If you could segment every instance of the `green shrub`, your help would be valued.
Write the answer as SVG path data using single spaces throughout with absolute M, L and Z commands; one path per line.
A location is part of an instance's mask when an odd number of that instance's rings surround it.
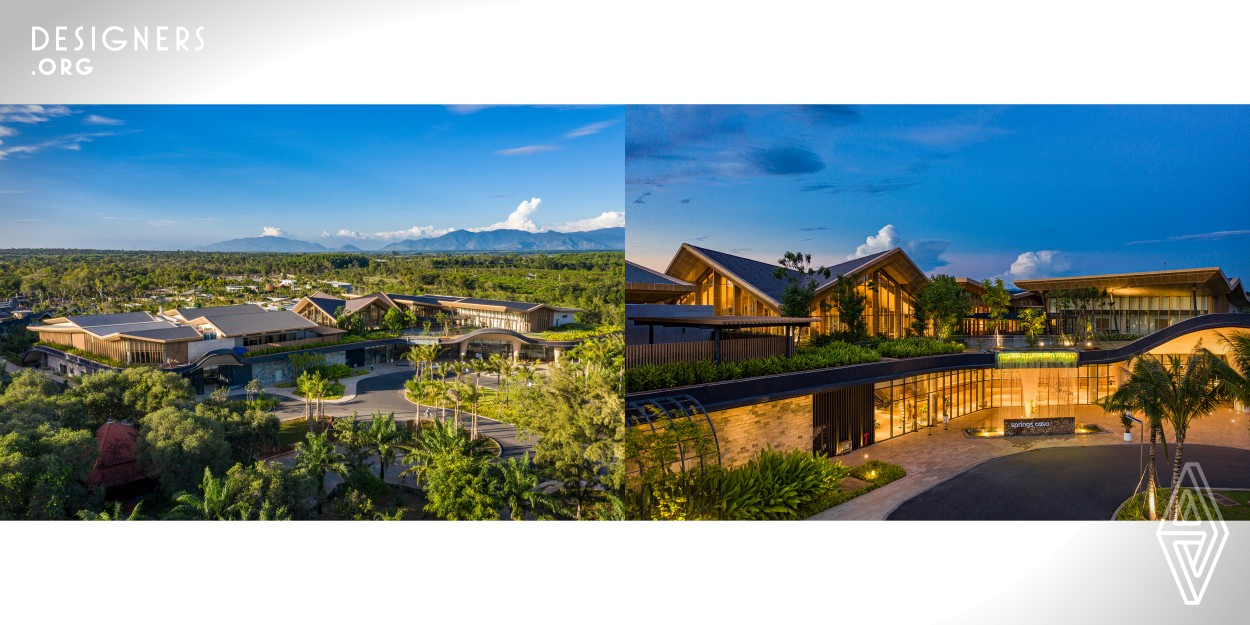
M 965 345 L 956 341 L 943 341 L 936 339 L 924 337 L 909 337 L 897 339 L 887 339 L 877 341 L 874 348 L 881 356 L 891 358 L 906 358 L 932 355 L 961 353 L 965 351 Z
M 782 356 L 733 362 L 714 363 L 707 361 L 658 365 L 644 365 L 626 370 L 624 376 L 625 389 L 627 393 L 787 373 L 877 361 L 881 358 L 875 351 L 842 342 L 835 342 L 819 347 L 805 347 L 798 350 L 793 358 L 787 358 Z
M 1133 341 L 1143 337 L 1141 335 L 1137 334 L 1113 332 L 1104 332 L 1093 335 L 1096 341 Z

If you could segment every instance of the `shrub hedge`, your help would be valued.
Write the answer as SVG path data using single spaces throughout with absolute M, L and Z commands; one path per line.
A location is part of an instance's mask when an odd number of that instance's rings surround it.
M 821 347 L 808 347 L 798 350 L 793 358 L 787 358 L 782 356 L 733 362 L 712 363 L 707 361 L 658 365 L 645 365 L 625 370 L 624 385 L 627 393 L 778 374 L 871 362 L 880 360 L 879 354 L 873 350 L 841 342 L 835 342 Z
M 924 337 L 908 337 L 897 339 L 889 339 L 878 341 L 874 348 L 882 357 L 895 358 L 904 358 L 933 355 L 961 353 L 965 351 L 965 344 L 955 341 L 943 341 L 936 339 Z

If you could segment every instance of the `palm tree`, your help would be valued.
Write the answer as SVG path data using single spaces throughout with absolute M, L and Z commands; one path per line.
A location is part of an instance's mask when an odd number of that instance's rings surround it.
M 422 377 L 426 371 L 426 367 L 432 364 L 445 349 L 445 348 L 437 344 L 413 345 L 406 354 L 402 358 L 412 361 L 416 369 L 414 373 L 414 377 Z
M 1160 397 L 1153 392 L 1147 384 L 1122 384 L 1112 395 L 1102 399 L 1102 406 L 1109 412 L 1141 412 L 1146 419 L 1150 430 L 1150 443 L 1149 462 L 1146 468 L 1147 495 L 1149 520 L 1157 520 L 1157 479 L 1156 448 L 1161 438 L 1165 457 L 1167 456 L 1167 445 L 1163 430 L 1164 412 Z M 1138 358 L 1131 364 L 1130 379 L 1146 380 L 1151 376 L 1150 365 L 1147 358 Z
M 114 521 L 119 520 L 130 521 L 143 519 L 139 513 L 143 502 L 138 502 L 128 515 L 124 515 L 121 508 L 121 502 L 115 502 L 111 513 L 107 511 L 96 512 L 84 509 L 77 512 L 78 519 L 85 520 Z
M 460 385 L 459 391 L 463 401 L 472 405 L 470 438 L 477 440 L 478 436 L 478 404 L 482 396 L 481 388 L 475 383 L 471 381 Z
M 379 456 L 379 479 L 384 480 L 386 469 L 394 462 L 398 449 L 398 445 L 405 437 L 405 432 L 398 428 L 393 413 L 385 415 L 380 412 L 375 413 L 369 427 L 362 433 L 363 437 Z
M 1183 461 L 1183 447 L 1189 427 L 1195 420 L 1213 413 L 1223 401 L 1231 397 L 1229 384 L 1221 384 L 1232 372 L 1231 368 L 1208 350 L 1199 345 L 1184 359 L 1177 355 L 1168 356 L 1166 364 L 1153 356 L 1140 356 L 1129 378 L 1120 388 L 1128 388 L 1124 395 L 1158 403 L 1144 413 L 1149 417 L 1151 411 L 1158 411 L 1162 420 L 1170 424 L 1174 430 L 1175 446 L 1170 497 L 1171 505 L 1166 514 L 1169 519 L 1180 520 L 1179 493 Z
M 346 476 L 347 470 L 344 456 L 335 451 L 333 444 L 329 442 L 325 433 L 317 434 L 310 432 L 306 436 L 306 440 L 295 444 L 295 451 L 297 452 L 296 465 L 314 476 L 318 487 L 317 499 L 319 512 L 325 497 L 325 478 L 328 473 L 334 473 L 341 476 Z
M 247 402 L 251 402 L 255 393 L 262 391 L 262 386 L 259 379 L 254 378 L 249 381 L 245 387 L 247 394 Z
M 425 468 L 443 456 L 451 454 L 460 454 L 477 457 L 486 455 L 489 444 L 486 439 L 472 439 L 463 431 L 447 420 L 434 423 L 430 428 L 418 432 L 415 439 L 411 445 L 401 447 L 405 453 L 404 462 L 409 465 L 400 475 L 414 474 L 417 481 L 421 482 Z
M 536 490 L 540 476 L 533 470 L 528 452 L 521 458 L 511 458 L 498 464 L 499 479 L 496 483 L 497 495 L 502 503 L 508 506 L 511 519 L 515 521 L 523 520 L 527 508 L 536 513 L 540 505 L 553 510 L 556 504 L 554 498 L 549 494 Z
M 417 405 L 417 429 L 420 429 L 421 415 L 421 408 L 426 397 L 430 394 L 431 388 L 434 384 L 433 381 L 420 378 L 416 378 L 405 381 L 404 385 L 408 396 Z
M 315 431 L 314 421 L 313 406 L 316 405 L 316 420 L 321 420 L 324 416 L 322 400 L 328 391 L 328 381 L 318 372 L 311 373 L 305 372 L 297 379 L 297 389 L 305 400 L 306 417 L 308 421 L 310 432 Z
M 467 360 L 469 367 L 475 376 L 475 384 L 480 385 L 481 381 L 481 375 L 484 373 L 489 373 L 493 371 L 492 363 L 485 359 L 475 358 L 468 361 Z
M 171 516 L 175 518 L 212 520 L 230 520 L 231 506 L 227 495 L 226 478 L 217 479 L 213 477 L 211 470 L 206 466 L 200 487 L 203 496 L 185 492 L 179 493 L 175 498 L 176 505 L 171 511 Z
M 1237 401 L 1244 405 L 1250 404 L 1250 333 L 1238 332 L 1230 336 L 1220 335 L 1221 342 L 1228 346 L 1228 359 L 1231 371 L 1226 372 L 1226 381 L 1230 386 L 1229 391 Z

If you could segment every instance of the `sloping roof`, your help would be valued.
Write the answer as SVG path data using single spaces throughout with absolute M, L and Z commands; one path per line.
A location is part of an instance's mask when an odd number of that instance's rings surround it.
M 388 293 L 387 295 L 392 301 L 399 302 L 405 302 L 428 306 L 436 307 L 441 306 L 443 302 L 454 301 L 461 298 L 455 296 L 435 295 L 409 295 Z
M 340 306 L 345 308 L 346 300 L 319 291 L 311 295 L 303 297 L 317 308 L 329 316 L 333 317 Z
M 688 281 L 697 280 L 697 275 L 685 275 L 695 273 L 682 258 L 684 252 L 691 253 L 705 262 L 717 267 L 735 283 L 754 291 L 778 307 L 789 279 L 774 276 L 779 265 L 766 263 L 684 243 L 670 264 L 666 274 Z M 819 293 L 834 282 L 838 276 L 856 273 L 893 253 L 902 253 L 901 249 L 896 248 L 851 260 L 829 267 L 830 278 L 817 277 Z M 786 269 L 782 271 L 797 280 L 802 276 L 797 271 Z
M 678 286 L 693 287 L 694 285 L 689 282 L 675 278 L 659 272 L 626 260 L 625 263 L 625 283 L 650 284 L 657 284 Z
M 1216 267 L 1179 269 L 1139 272 L 1015 280 L 1015 285 L 1020 288 L 1033 291 L 1046 291 L 1087 287 L 1118 288 L 1151 286 L 1204 284 L 1216 294 L 1224 294 L 1229 292 L 1230 284 L 1220 268 Z
M 472 308 L 495 309 L 502 309 L 520 312 L 529 312 L 545 306 L 543 304 L 539 304 L 479 298 L 466 298 L 459 298 L 449 301 L 445 301 L 445 305 L 450 305 L 467 307 Z
M 315 328 L 317 324 L 291 311 L 268 311 L 254 304 L 190 309 L 181 309 L 177 311 L 190 321 L 204 320 L 217 328 L 226 336 L 232 336 Z
M 73 331 L 75 327 L 103 339 L 107 339 L 125 336 L 157 341 L 199 340 L 200 334 L 192 328 L 179 326 L 169 321 L 157 318 L 146 312 L 125 313 L 97 315 L 71 316 L 63 318 L 51 319 L 51 323 L 45 326 L 34 326 L 34 330 L 45 329 L 63 331 Z
M 345 312 L 352 313 L 362 309 L 376 302 L 380 301 L 390 308 L 397 308 L 397 306 L 387 294 L 380 292 L 377 292 L 359 297 L 346 300 L 345 307 Z
M 137 465 L 137 442 L 140 432 L 132 426 L 121 422 L 109 421 L 100 427 L 96 433 L 99 456 L 88 478 L 88 484 L 109 487 L 136 481 L 145 477 Z

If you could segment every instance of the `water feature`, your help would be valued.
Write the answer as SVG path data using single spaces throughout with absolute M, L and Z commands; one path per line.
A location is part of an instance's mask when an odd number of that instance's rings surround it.
M 1076 397 L 1077 352 L 1070 350 L 1056 351 L 1023 350 L 1019 351 L 1001 351 L 997 353 L 997 367 L 1011 389 L 1019 388 L 1018 401 L 1004 402 L 1000 414 L 1001 418 L 1073 417 Z

